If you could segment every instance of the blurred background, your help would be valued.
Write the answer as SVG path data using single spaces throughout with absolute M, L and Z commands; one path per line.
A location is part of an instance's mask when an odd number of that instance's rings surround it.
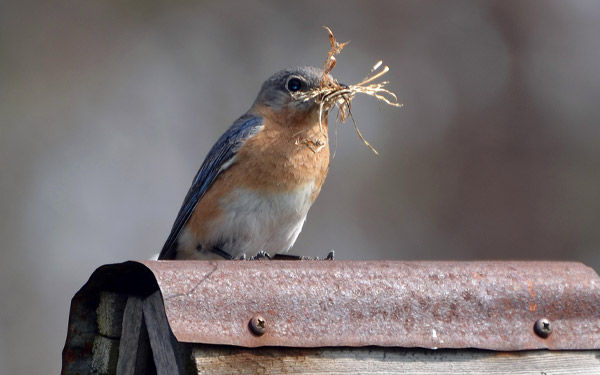
M 321 65 L 330 46 L 323 25 L 331 26 L 339 41 L 352 40 L 339 57 L 333 75 L 346 84 L 358 82 L 380 58 L 392 69 L 386 76 L 404 108 L 381 107 L 370 97 L 358 97 L 353 104 L 354 115 L 366 138 L 381 152 L 378 157 L 362 144 L 349 123 L 339 125 L 337 153 L 322 191 L 292 252 L 298 254 L 323 256 L 333 248 L 338 259 L 440 259 L 457 260 L 502 259 L 575 260 L 600 270 L 600 5 L 599 1 L 404 1 L 400 2 L 318 1 L 272 2 L 265 1 L 173 2 L 144 1 L 48 2 L 0 2 L 0 236 L 2 243 L 0 270 L 0 373 L 59 373 L 71 298 L 99 265 L 149 257 L 160 250 L 192 179 L 215 139 L 252 104 L 263 80 L 282 68 L 298 65 Z

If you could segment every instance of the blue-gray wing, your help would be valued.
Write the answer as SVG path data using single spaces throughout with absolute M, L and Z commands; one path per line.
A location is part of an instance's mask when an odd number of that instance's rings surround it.
M 174 259 L 176 255 L 177 238 L 189 219 L 195 207 L 218 176 L 222 170 L 223 165 L 233 158 L 243 143 L 261 130 L 263 126 L 263 119 L 259 116 L 246 114 L 238 119 L 233 124 L 218 140 L 210 151 L 194 179 L 191 187 L 188 192 L 180 209 L 170 234 L 164 245 L 158 259 Z

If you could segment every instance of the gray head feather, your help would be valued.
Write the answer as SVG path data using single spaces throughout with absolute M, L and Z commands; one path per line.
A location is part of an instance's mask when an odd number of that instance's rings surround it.
M 263 105 L 279 109 L 286 107 L 293 106 L 299 110 L 306 111 L 316 106 L 314 100 L 304 101 L 299 101 L 294 99 L 292 92 L 305 92 L 319 87 L 323 73 L 322 69 L 314 67 L 294 67 L 279 71 L 264 82 L 260 91 L 255 101 L 255 105 Z

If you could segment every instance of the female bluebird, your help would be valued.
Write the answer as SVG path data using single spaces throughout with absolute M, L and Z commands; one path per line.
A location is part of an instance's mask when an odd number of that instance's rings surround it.
M 170 234 L 158 259 L 236 259 L 255 256 L 261 253 L 274 254 L 287 252 L 294 243 L 301 230 L 309 209 L 318 195 L 328 172 L 329 160 L 329 149 L 327 129 L 327 105 L 321 121 L 318 104 L 315 98 L 308 100 L 298 99 L 298 94 L 321 87 L 324 71 L 313 67 L 297 67 L 280 71 L 265 81 L 250 110 L 236 121 L 218 140 L 209 153 L 197 174 L 178 214 Z

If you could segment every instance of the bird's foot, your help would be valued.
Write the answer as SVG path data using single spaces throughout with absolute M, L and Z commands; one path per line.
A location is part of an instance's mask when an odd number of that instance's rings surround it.
M 334 260 L 335 251 L 330 251 L 326 257 L 324 258 L 315 257 L 303 256 L 288 254 L 276 254 L 271 258 L 274 260 Z
M 271 260 L 274 258 L 264 251 L 260 251 L 255 255 L 249 258 L 248 260 Z M 245 258 L 245 255 L 244 256 Z

